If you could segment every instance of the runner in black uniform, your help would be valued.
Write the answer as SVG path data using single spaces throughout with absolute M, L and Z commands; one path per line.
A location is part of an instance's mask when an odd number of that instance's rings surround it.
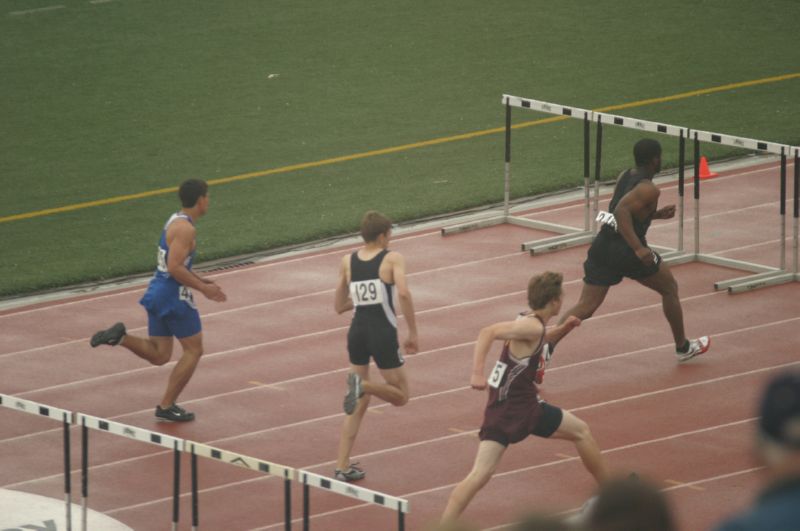
M 378 212 L 370 211 L 365 214 L 361 226 L 361 232 L 365 245 L 357 251 L 343 257 L 335 297 L 335 309 L 339 313 L 355 309 L 347 339 L 350 367 L 348 378 L 348 390 L 344 400 L 344 409 L 347 416 L 342 427 L 335 477 L 344 481 L 354 481 L 365 477 L 364 471 L 350 462 L 350 454 L 371 394 L 398 407 L 408 402 L 409 394 L 403 358 L 399 349 L 393 289 L 397 289 L 397 299 L 406 320 L 409 335 L 403 345 L 408 354 L 417 352 L 417 331 L 412 299 L 406 282 L 405 263 L 402 254 L 387 249 L 391 235 L 391 221 Z M 386 383 L 375 383 L 368 380 L 369 362 L 372 356 Z
M 581 323 L 577 317 L 568 318 L 562 325 L 546 329 L 547 321 L 559 313 L 561 306 L 563 276 L 559 273 L 547 272 L 530 279 L 528 286 L 528 298 L 530 310 L 520 314 L 516 320 L 497 323 L 482 329 L 476 342 L 470 386 L 478 390 L 490 388 L 482 426 L 478 434 L 480 442 L 472 470 L 454 489 L 442 516 L 442 522 L 454 521 L 461 514 L 474 496 L 491 478 L 509 444 L 517 443 L 532 435 L 543 438 L 565 439 L 573 442 L 584 465 L 599 483 L 608 478 L 608 472 L 599 449 L 587 425 L 573 414 L 540 400 L 537 384 L 541 382 L 547 349 L 546 343 L 560 339 Z M 504 340 L 503 349 L 487 380 L 485 373 L 485 360 L 494 340 Z M 519 493 L 522 499 L 530 493 L 525 491 Z
M 622 173 L 618 179 L 608 212 L 601 212 L 598 217 L 601 227 L 589 250 L 587 259 L 584 263 L 584 284 L 579 302 L 561 317 L 561 323 L 570 316 L 575 316 L 583 320 L 591 317 L 604 300 L 610 286 L 618 284 L 624 277 L 628 277 L 657 292 L 662 296 L 663 311 L 669 323 L 676 346 L 676 355 L 679 362 L 686 361 L 707 351 L 711 341 L 707 335 L 690 341 L 685 335 L 682 310 L 676 281 L 667 264 L 662 261 L 659 255 L 647 246 L 646 235 L 652 219 L 671 219 L 675 213 L 675 204 L 657 209 L 659 191 L 652 181 L 653 176 L 661 170 L 661 145 L 654 139 L 642 139 L 634 145 L 634 157 L 637 166 Z

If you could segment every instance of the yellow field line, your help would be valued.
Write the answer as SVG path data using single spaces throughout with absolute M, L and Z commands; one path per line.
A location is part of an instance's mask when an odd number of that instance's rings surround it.
M 285 173 L 394 153 L 489 135 L 503 132 L 505 128 L 499 127 L 455 135 L 331 158 L 241 174 L 233 176 L 208 180 L 208 184 L 212 186 L 277 174 Z M 800 73 L 791 73 L 782 75 L 728 84 L 661 97 L 603 107 L 594 110 L 600 112 L 614 111 L 673 101 L 742 88 L 800 78 Z M 178 187 L 169 187 L 132 194 L 124 195 L 24 213 L 0 217 L 0 223 L 9 222 L 62 213 L 88 208 L 107 205 L 176 192 Z M 565 115 L 524 122 L 512 125 L 513 130 L 567 120 Z

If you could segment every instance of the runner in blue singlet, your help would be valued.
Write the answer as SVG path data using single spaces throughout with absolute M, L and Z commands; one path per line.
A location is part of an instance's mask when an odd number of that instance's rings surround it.
M 127 334 L 124 323 L 117 323 L 107 329 L 98 332 L 89 340 L 92 348 L 103 344 L 114 346 L 119 344 L 154 365 L 163 365 L 171 359 L 173 345 L 173 338 L 177 338 L 183 349 L 183 354 L 171 373 L 166 391 L 155 411 L 156 418 L 173 421 L 189 421 L 194 419 L 194 414 L 186 411 L 175 403 L 179 395 L 191 377 L 203 352 L 201 321 L 190 289 L 197 290 L 210 299 L 222 303 L 227 299 L 221 288 L 212 281 L 199 276 L 191 270 L 196 248 L 194 220 L 204 215 L 209 207 L 208 185 L 202 180 L 191 179 L 183 182 L 179 189 L 182 209 L 170 217 L 164 227 L 158 244 L 156 270 L 144 295 L 140 301 L 148 313 L 148 338 L 143 338 Z

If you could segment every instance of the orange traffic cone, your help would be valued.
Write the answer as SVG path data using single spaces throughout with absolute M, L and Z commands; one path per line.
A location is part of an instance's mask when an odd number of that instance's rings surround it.
M 699 179 L 709 179 L 717 176 L 717 173 L 712 173 L 709 168 L 707 160 L 705 156 L 701 156 L 700 162 L 699 175 Z

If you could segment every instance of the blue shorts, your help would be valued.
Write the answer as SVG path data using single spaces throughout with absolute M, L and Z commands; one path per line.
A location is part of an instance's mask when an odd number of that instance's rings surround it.
M 186 308 L 182 311 L 174 311 L 162 316 L 157 315 L 156 312 L 148 310 L 148 334 L 151 336 L 160 336 L 164 337 L 173 336 L 179 339 L 193 336 L 201 332 L 202 328 L 199 313 L 196 309 L 191 308 L 188 304 L 182 303 Z
M 190 291 L 183 299 L 178 293 L 177 284 L 152 281 L 140 302 L 148 312 L 148 332 L 150 336 L 167 337 L 173 336 L 180 339 L 192 336 L 201 332 L 202 328 L 199 313 L 194 306 Z

